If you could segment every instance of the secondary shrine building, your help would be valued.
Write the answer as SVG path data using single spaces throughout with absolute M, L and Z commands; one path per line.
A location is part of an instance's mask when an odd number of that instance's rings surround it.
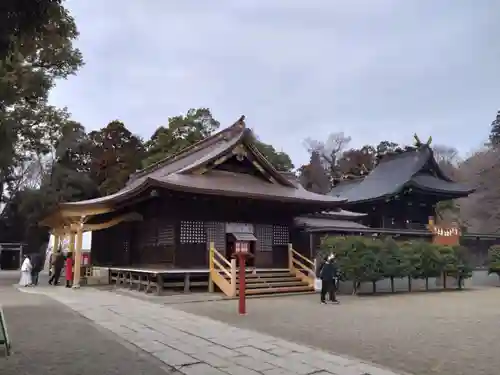
M 96 266 L 179 268 L 209 268 L 209 244 L 214 243 L 215 249 L 227 259 L 231 259 L 237 241 L 248 242 L 253 257 L 249 259 L 249 265 L 258 268 L 286 268 L 289 264 L 288 245 L 291 241 L 291 231 L 297 217 L 324 211 L 337 211 L 336 219 L 344 214 L 337 209 L 346 199 L 333 196 L 316 194 L 305 190 L 293 177 L 277 171 L 257 149 L 252 131 L 246 128 L 243 118 L 228 128 L 193 145 L 170 157 L 132 175 L 125 188 L 115 194 L 95 199 L 61 204 L 58 212 L 43 221 L 56 230 L 72 226 L 83 231 L 92 229 L 92 264 Z
M 383 228 L 403 231 L 408 230 L 426 230 L 429 218 L 435 216 L 437 203 L 444 201 L 465 197 L 474 192 L 474 188 L 454 181 L 448 177 L 435 160 L 431 146 L 424 144 L 415 149 L 384 157 L 377 166 L 366 177 L 343 182 L 335 186 L 329 194 L 333 197 L 341 197 L 348 200 L 343 206 L 347 209 L 367 214 L 360 222 L 372 228 Z

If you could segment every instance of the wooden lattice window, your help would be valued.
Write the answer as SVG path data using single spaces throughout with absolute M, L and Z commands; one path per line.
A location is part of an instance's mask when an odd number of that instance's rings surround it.
M 215 245 L 216 250 L 224 254 L 226 249 L 226 243 L 225 222 L 205 222 L 207 241 L 207 248 L 210 246 L 210 242 L 214 242 L 214 247 Z
M 206 243 L 206 234 L 205 229 L 204 222 L 198 221 L 181 221 L 180 230 L 180 243 Z
M 273 244 L 273 225 L 257 225 L 256 230 L 257 245 L 258 251 L 263 252 L 271 252 Z
M 273 245 L 287 245 L 289 242 L 289 230 L 287 226 L 283 225 L 274 225 L 273 228 Z

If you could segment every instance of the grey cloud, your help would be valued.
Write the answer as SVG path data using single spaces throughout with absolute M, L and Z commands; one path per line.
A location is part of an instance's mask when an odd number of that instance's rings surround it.
M 301 142 L 306 136 L 324 140 L 330 132 L 343 131 L 353 137 L 353 145 L 376 142 L 384 138 L 409 143 L 414 131 L 425 136 L 432 135 L 436 142 L 457 146 L 465 152 L 485 138 L 500 97 L 499 48 L 492 38 L 500 32 L 496 19 L 500 6 L 497 0 L 474 2 L 463 0 L 377 0 L 340 1 L 328 0 L 249 0 L 206 2 L 190 0 L 166 2 L 157 1 L 111 0 L 93 3 L 73 0 L 68 2 L 81 32 L 79 44 L 88 63 L 78 76 L 60 84 L 51 97 L 55 104 L 68 106 L 78 120 L 91 129 L 99 127 L 117 117 L 145 138 L 170 117 L 195 106 L 209 106 L 222 123 L 230 123 L 243 114 L 262 139 L 290 153 L 296 164 L 304 162 L 307 156 Z

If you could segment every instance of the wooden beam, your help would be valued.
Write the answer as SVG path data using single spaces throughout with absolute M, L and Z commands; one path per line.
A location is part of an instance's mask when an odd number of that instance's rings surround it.
M 114 209 L 110 207 L 106 207 L 100 206 L 102 207 L 94 207 L 90 208 L 86 207 L 78 208 L 62 208 L 60 211 L 60 215 L 63 217 L 78 217 L 90 216 L 108 213 L 114 211 Z
M 74 255 L 73 253 L 74 259 L 74 263 L 73 288 L 80 288 L 81 268 L 81 251 L 82 247 L 83 233 L 82 229 L 83 225 L 80 225 L 76 233 L 76 245 Z M 73 239 L 74 241 L 74 236 Z M 71 247 L 71 242 L 70 245 Z
M 194 174 L 198 174 L 201 175 L 211 170 L 212 169 L 228 160 L 233 154 L 232 153 L 228 153 L 220 157 L 211 163 L 209 164 L 205 164 L 193 171 Z
M 116 217 L 106 222 L 97 224 L 85 224 L 81 227 L 83 232 L 91 231 L 95 231 L 109 228 L 118 224 L 122 222 L 129 221 L 141 221 L 142 217 L 140 214 L 133 212 Z

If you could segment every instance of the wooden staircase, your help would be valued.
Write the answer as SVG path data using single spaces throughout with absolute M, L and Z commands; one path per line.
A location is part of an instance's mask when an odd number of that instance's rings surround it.
M 295 275 L 288 269 L 280 269 L 264 270 L 247 270 L 245 277 L 246 281 L 246 295 L 280 294 L 289 293 L 293 293 L 310 292 L 314 291 L 314 287 L 305 282 Z M 236 287 L 236 295 L 239 295 L 240 286 L 239 277 L 237 274 Z
M 314 292 L 314 264 L 310 260 L 298 253 L 289 244 L 289 267 L 285 269 L 247 269 L 245 274 L 246 286 L 246 290 L 245 294 L 254 296 L 293 293 Z M 235 297 L 239 295 L 240 284 L 239 279 L 239 271 L 236 266 L 236 261 L 233 259 L 230 261 L 217 251 L 211 243 L 209 260 L 210 264 L 210 291 L 214 291 L 214 284 L 228 297 Z

